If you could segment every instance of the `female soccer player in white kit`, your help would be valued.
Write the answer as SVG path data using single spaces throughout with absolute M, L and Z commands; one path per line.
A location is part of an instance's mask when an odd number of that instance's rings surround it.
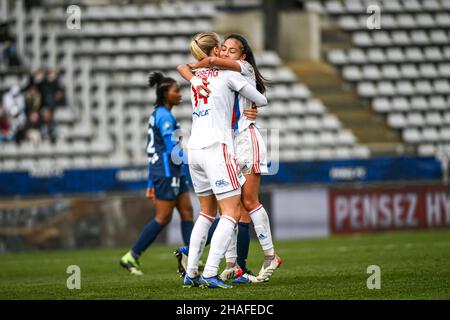
M 254 121 L 243 115 L 252 105 L 252 101 L 241 95 L 236 94 L 233 112 L 233 118 L 234 142 L 237 162 L 246 178 L 246 182 L 242 189 L 242 195 L 241 199 L 243 206 L 239 227 L 246 225 L 252 220 L 260 243 L 264 252 L 265 260 L 257 277 L 253 276 L 246 267 L 246 253 L 250 242 L 237 244 L 244 253 L 244 259 L 238 260 L 239 265 L 243 270 L 243 275 L 237 278 L 232 282 L 243 283 L 254 283 L 268 280 L 281 263 L 281 259 L 276 255 L 273 244 L 268 216 L 258 197 L 260 181 L 260 175 L 268 172 L 266 150 L 265 144 Z M 246 39 L 240 35 L 232 34 L 226 37 L 225 41 L 221 46 L 220 58 L 216 57 L 207 57 L 189 66 L 194 69 L 205 67 L 219 67 L 240 72 L 252 86 L 256 87 L 261 94 L 265 92 L 264 78 L 260 75 L 256 65 L 253 53 Z M 231 248 L 226 252 L 227 267 L 221 276 L 222 280 L 236 273 L 235 264 L 237 255 L 236 245 L 232 244 Z M 192 82 L 192 74 L 187 67 L 179 69 L 183 77 Z M 239 234 L 243 231 L 248 231 L 248 227 L 239 229 Z M 210 91 L 204 86 L 204 90 Z
M 240 217 L 239 205 L 241 194 L 241 187 L 246 180 L 238 168 L 234 153 L 232 121 L 235 91 L 253 101 L 258 106 L 267 105 L 267 99 L 252 86 L 248 82 L 241 74 L 231 71 L 214 68 L 202 68 L 196 71 L 196 77 L 206 80 L 212 93 L 207 97 L 202 96 L 192 87 L 191 97 L 193 108 L 193 120 L 191 134 L 187 146 L 188 150 L 189 168 L 195 192 L 199 199 L 201 212 L 195 224 L 191 235 L 187 269 L 183 282 L 184 287 L 200 286 L 214 288 L 230 288 L 231 286 L 221 281 L 217 274 L 220 262 L 228 248 L 231 240 L 235 234 L 236 224 Z M 218 56 L 220 48 L 220 40 L 217 34 L 210 32 L 197 34 L 191 42 L 190 49 L 194 57 L 199 60 L 209 56 Z M 210 250 L 203 274 L 199 277 L 198 270 L 198 261 L 202 254 L 209 228 L 217 212 L 217 203 L 222 214 L 220 220 L 212 238 Z

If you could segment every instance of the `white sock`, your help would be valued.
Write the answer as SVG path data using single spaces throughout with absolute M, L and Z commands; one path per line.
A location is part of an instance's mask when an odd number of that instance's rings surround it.
M 208 235 L 208 232 L 212 223 L 215 219 L 205 214 L 200 213 L 195 223 L 191 234 L 190 241 L 188 258 L 187 269 L 186 271 L 189 277 L 193 278 L 198 276 L 198 262 L 203 253 Z
M 217 274 L 220 262 L 224 256 L 227 250 L 233 236 L 234 230 L 236 226 L 236 222 L 231 216 L 222 215 L 215 231 L 211 240 L 210 249 L 207 261 L 203 273 L 203 277 L 208 278 L 218 275 Z
M 238 229 L 237 224 L 234 229 L 232 237 L 230 243 L 226 252 L 225 255 L 226 260 L 227 264 L 229 263 L 233 265 L 235 265 L 237 261 L 237 243 Z
M 261 204 L 259 207 L 249 212 L 249 214 L 253 222 L 255 231 L 261 246 L 264 252 L 265 256 L 272 256 L 275 254 L 274 249 L 271 232 L 270 224 L 267 212 Z

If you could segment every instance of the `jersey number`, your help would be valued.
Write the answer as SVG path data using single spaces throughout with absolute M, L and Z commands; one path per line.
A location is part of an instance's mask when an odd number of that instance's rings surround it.
M 178 188 L 176 187 L 180 187 L 180 178 L 178 177 L 172 177 L 172 180 L 171 187 Z
M 150 127 L 148 130 L 148 141 L 147 152 L 148 154 L 152 154 L 155 153 L 154 140 L 154 133 L 152 128 Z
M 199 99 L 203 99 L 203 103 L 206 105 L 208 102 L 208 97 L 203 96 L 198 93 L 194 87 L 192 87 L 192 89 L 194 96 L 195 107 L 199 106 L 198 105 Z

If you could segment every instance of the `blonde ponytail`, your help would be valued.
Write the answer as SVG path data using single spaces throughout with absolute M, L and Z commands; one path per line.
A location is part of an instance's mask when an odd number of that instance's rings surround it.
M 209 56 L 211 52 L 215 47 L 219 47 L 220 43 L 220 38 L 217 33 L 211 32 L 203 32 L 194 36 L 190 44 L 189 48 L 193 57 L 198 60 L 200 60 Z

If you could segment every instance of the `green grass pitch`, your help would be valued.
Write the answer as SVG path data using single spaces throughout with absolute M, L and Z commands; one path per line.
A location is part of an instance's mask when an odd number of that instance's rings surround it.
M 238 285 L 229 290 L 192 288 L 183 290 L 181 280 L 176 272 L 176 263 L 173 253 L 174 246 L 153 246 L 142 257 L 144 276 L 140 277 L 133 276 L 119 266 L 118 261 L 126 249 L 105 249 L 50 251 L 0 255 L 0 299 L 206 299 L 395 299 L 450 299 L 450 229 L 445 230 L 404 232 L 353 236 L 342 236 L 320 239 L 276 242 L 277 250 L 284 262 L 267 284 Z M 69 290 L 66 286 L 67 277 L 71 276 L 65 272 L 68 265 L 78 265 L 81 269 L 81 290 Z M 368 265 L 378 265 L 381 269 L 381 289 L 368 290 L 366 283 L 368 277 L 367 270 Z M 251 269 L 258 272 L 262 259 L 261 251 L 258 242 L 251 242 L 249 265 Z

